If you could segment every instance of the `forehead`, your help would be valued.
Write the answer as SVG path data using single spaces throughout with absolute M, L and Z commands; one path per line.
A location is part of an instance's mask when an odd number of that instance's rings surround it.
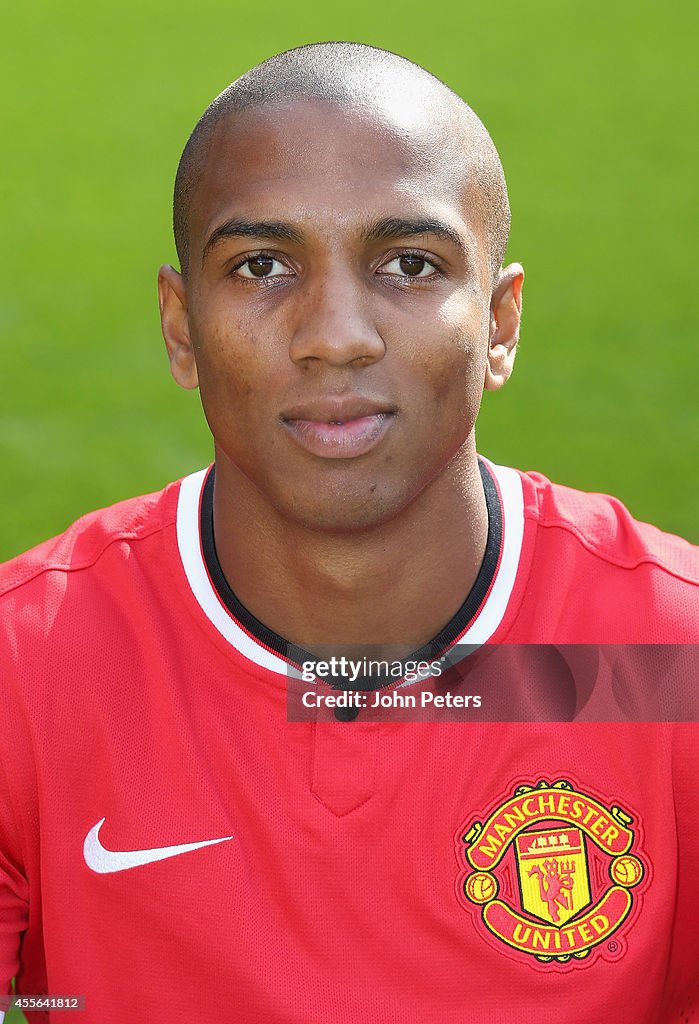
M 481 244 L 484 235 L 478 192 L 468 173 L 468 148 L 452 113 L 427 102 L 421 107 L 395 100 L 385 105 L 354 108 L 318 100 L 299 100 L 250 108 L 219 120 L 206 150 L 201 176 L 191 205 L 189 226 L 192 254 L 201 253 L 213 229 L 232 216 L 294 220 L 307 231 L 350 233 L 373 218 L 411 214 L 436 215 Z

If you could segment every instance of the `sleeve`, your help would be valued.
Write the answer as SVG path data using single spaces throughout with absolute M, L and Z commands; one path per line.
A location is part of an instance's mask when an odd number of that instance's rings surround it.
M 28 926 L 28 883 L 23 869 L 22 836 L 16 820 L 7 782 L 7 775 L 3 761 L 4 747 L 8 740 L 4 712 L 0 721 L 0 995 L 10 994 L 12 979 L 18 971 L 21 939 Z
M 24 784 L 31 774 L 27 769 L 30 759 L 30 746 L 27 742 L 26 722 L 21 712 L 14 681 L 13 650 L 5 616 L 0 631 L 0 995 L 8 995 L 11 990 L 11 981 L 17 975 L 20 965 L 22 940 L 29 923 L 29 889 L 27 863 L 27 851 L 26 814 L 22 813 L 29 788 Z
M 679 839 L 679 850 L 677 868 L 677 897 L 674 909 L 673 937 L 669 957 L 670 967 L 664 990 L 664 1007 L 660 1019 L 661 1024 L 699 1020 L 699 1006 L 696 999 L 699 994 L 699 886 L 697 882 L 697 866 L 699 862 L 699 821 L 696 810 L 697 778 L 699 774 L 699 735 L 696 722 L 680 724 L 676 727 L 674 744 L 673 801 Z

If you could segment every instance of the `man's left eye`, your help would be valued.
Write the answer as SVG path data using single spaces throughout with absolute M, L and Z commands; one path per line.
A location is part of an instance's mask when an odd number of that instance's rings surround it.
M 382 266 L 381 270 L 383 273 L 392 274 L 401 277 L 424 278 L 432 276 L 436 273 L 436 269 L 434 265 L 428 262 L 426 258 L 416 254 L 404 254 L 391 260 Z
M 260 254 L 256 256 L 248 258 L 245 262 L 236 268 L 235 272 L 240 276 L 247 279 L 260 279 L 281 276 L 287 276 L 293 273 L 291 270 L 278 260 L 269 255 Z

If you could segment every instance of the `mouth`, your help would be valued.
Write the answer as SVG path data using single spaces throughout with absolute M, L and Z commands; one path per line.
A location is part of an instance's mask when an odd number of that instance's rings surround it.
M 322 400 L 295 407 L 282 414 L 281 423 L 300 447 L 311 454 L 327 459 L 343 459 L 356 458 L 369 452 L 379 444 L 388 431 L 398 411 L 386 403 L 356 398 Z

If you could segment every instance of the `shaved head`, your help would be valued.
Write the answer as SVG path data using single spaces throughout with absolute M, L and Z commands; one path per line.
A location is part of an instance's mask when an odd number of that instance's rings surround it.
M 182 271 L 186 277 L 191 255 L 188 214 L 205 168 L 213 137 L 221 130 L 235 132 L 235 118 L 242 110 L 303 100 L 328 103 L 370 117 L 388 119 L 407 134 L 419 124 L 422 137 L 428 132 L 428 145 L 453 155 L 451 163 L 463 179 L 468 198 L 483 225 L 492 280 L 496 280 L 504 255 L 511 221 L 505 179 L 497 151 L 485 127 L 469 106 L 440 80 L 421 67 L 394 53 L 359 43 L 331 42 L 302 46 L 271 57 L 238 78 L 213 101 L 197 123 L 183 151 L 176 176 L 173 215 L 175 240 Z

